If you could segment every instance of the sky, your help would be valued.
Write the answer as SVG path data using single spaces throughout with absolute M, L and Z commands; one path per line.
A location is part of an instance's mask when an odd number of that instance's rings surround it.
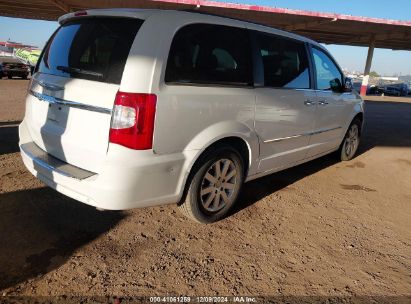
M 394 0 L 389 3 L 385 0 L 276 0 L 218 0 L 221 2 L 230 2 L 279 7 L 283 8 L 307 10 L 324 12 L 337 13 L 361 16 L 411 21 L 411 0 Z M 14 18 L 0 17 L 0 41 L 10 40 L 43 47 L 48 38 L 58 26 L 57 22 L 33 20 Z M 373 60 L 372 69 L 383 75 L 387 75 L 398 74 L 402 75 L 411 74 L 411 51 L 395 51 L 384 49 L 375 49 Z M 327 47 L 343 68 L 346 68 L 350 70 L 363 71 L 367 54 L 367 48 L 336 45 L 327 45 Z

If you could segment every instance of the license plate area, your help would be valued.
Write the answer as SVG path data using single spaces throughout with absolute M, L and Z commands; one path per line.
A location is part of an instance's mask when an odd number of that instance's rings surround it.
M 57 124 L 62 127 L 68 126 L 67 125 L 69 113 L 69 108 L 63 105 L 62 105 L 50 103 L 48 105 L 47 117 L 47 121 L 52 123 Z

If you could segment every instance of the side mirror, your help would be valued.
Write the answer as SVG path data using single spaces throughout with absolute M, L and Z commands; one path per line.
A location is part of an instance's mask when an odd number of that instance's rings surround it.
M 337 78 L 336 78 L 330 81 L 330 87 L 333 92 L 340 93 L 342 91 L 342 87 L 341 80 Z
M 353 83 L 351 78 L 347 77 L 346 77 L 344 81 L 344 85 L 343 92 L 352 92 L 353 88 Z

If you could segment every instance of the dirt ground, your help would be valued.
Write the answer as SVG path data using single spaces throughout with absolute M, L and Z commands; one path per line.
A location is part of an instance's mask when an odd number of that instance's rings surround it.
M 0 295 L 116 295 L 120 296 L 193 295 L 262 295 L 281 296 L 285 295 L 348 296 L 388 296 L 411 295 L 411 102 L 366 102 L 366 122 L 360 153 L 353 161 L 341 163 L 329 156 L 246 184 L 237 207 L 229 218 L 212 225 L 196 224 L 182 216 L 174 205 L 121 212 L 101 212 L 66 197 L 46 187 L 25 170 L 18 152 L 17 124 L 23 117 L 27 81 L 2 79 L 0 83 Z

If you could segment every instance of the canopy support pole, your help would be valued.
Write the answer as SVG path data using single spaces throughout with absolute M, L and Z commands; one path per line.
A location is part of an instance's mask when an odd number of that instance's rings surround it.
M 368 51 L 365 68 L 364 73 L 364 75 L 361 87 L 360 94 L 361 96 L 365 96 L 366 94 L 369 80 L 369 76 L 371 68 L 374 50 L 375 44 L 375 40 L 373 36 L 372 38 L 369 45 Z

